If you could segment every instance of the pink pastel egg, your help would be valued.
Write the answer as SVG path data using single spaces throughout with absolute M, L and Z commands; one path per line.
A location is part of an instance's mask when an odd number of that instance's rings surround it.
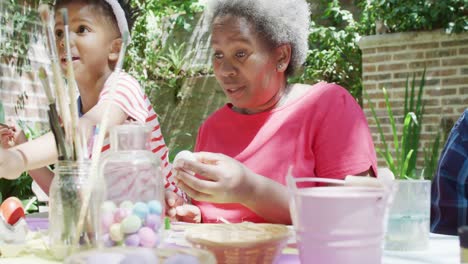
M 131 214 L 131 209 L 125 208 L 119 208 L 115 210 L 114 215 L 114 219 L 113 219 L 115 223 L 119 223 L 124 219 Z
M 140 238 L 140 245 L 144 247 L 152 247 L 156 246 L 157 240 L 157 236 L 156 234 L 151 228 L 147 227 L 143 227 L 138 231 L 138 235 Z
M 145 222 L 145 226 L 150 228 L 154 230 L 158 230 L 161 224 L 161 216 L 159 215 L 153 214 L 149 214 L 146 218 Z
M 109 212 L 106 212 L 101 215 L 101 223 L 102 231 L 107 233 L 108 232 L 109 232 L 110 227 L 114 222 L 114 216 L 113 214 Z

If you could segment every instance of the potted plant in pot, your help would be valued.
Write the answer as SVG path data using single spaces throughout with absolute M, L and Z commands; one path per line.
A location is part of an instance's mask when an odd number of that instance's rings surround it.
M 424 178 L 424 173 L 417 173 L 416 166 L 417 155 L 424 111 L 424 103 L 422 99 L 425 81 L 425 71 L 424 69 L 417 93 L 415 94 L 416 87 L 414 74 L 411 85 L 407 79 L 405 90 L 405 94 L 403 127 L 401 135 L 399 137 L 397 130 L 395 117 L 385 87 L 383 90 L 388 117 L 391 125 L 394 151 L 391 150 L 390 143 L 386 141 L 381 123 L 369 98 L 366 94 L 373 117 L 375 120 L 382 142 L 383 148 L 376 148 L 379 155 L 385 160 L 386 164 L 395 176 L 395 183 L 396 189 L 393 202 L 390 208 L 385 239 L 385 249 L 390 250 L 418 250 L 428 247 L 430 218 L 430 180 Z M 432 153 L 439 153 L 436 150 Z

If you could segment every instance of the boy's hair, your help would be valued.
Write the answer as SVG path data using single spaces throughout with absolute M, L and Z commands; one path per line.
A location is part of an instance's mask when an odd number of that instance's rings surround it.
M 113 10 L 111 6 L 104 0 L 55 0 L 55 11 L 70 3 L 75 2 L 79 2 L 84 3 L 95 6 L 108 18 L 113 22 L 113 24 L 117 26 L 117 20 Z M 118 2 L 122 8 L 124 12 L 127 23 L 128 29 L 131 33 L 133 26 L 139 14 L 139 10 L 132 7 L 129 0 L 118 0 Z

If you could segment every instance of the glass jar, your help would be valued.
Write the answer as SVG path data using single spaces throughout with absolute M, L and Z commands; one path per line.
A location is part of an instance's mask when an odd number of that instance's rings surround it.
M 105 182 L 106 191 L 104 196 L 105 200 L 102 204 L 99 211 L 100 227 L 100 241 L 105 246 L 130 246 L 157 247 L 161 241 L 163 229 L 164 205 L 164 182 L 160 166 L 160 160 L 149 150 L 150 136 L 152 131 L 150 127 L 132 124 L 119 126 L 112 129 L 110 135 L 111 151 L 103 155 L 98 173 Z
M 83 161 L 60 161 L 55 165 L 54 175 L 49 192 L 49 229 L 50 249 L 56 258 L 61 259 L 71 254 L 77 247 L 76 245 L 92 245 L 95 240 L 93 237 L 96 233 L 93 227 L 96 225 L 92 223 L 91 213 L 86 217 L 83 231 L 78 234 L 77 228 L 81 209 L 84 197 L 89 190 L 87 183 L 91 167 L 91 160 L 85 160 Z M 95 205 L 93 204 L 97 199 L 96 194 L 102 193 L 97 189 L 93 194 L 89 208 L 90 210 L 94 210 Z

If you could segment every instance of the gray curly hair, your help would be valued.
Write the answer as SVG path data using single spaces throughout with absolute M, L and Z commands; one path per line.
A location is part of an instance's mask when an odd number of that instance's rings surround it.
M 282 44 L 290 44 L 292 52 L 290 63 L 286 72 L 287 76 L 292 75 L 304 62 L 307 55 L 310 18 L 310 13 L 308 3 L 304 0 L 208 0 L 207 4 L 208 20 L 212 22 L 217 17 L 227 15 L 231 15 L 245 18 L 250 21 L 258 32 L 262 32 L 269 43 L 273 46 L 278 46 Z

